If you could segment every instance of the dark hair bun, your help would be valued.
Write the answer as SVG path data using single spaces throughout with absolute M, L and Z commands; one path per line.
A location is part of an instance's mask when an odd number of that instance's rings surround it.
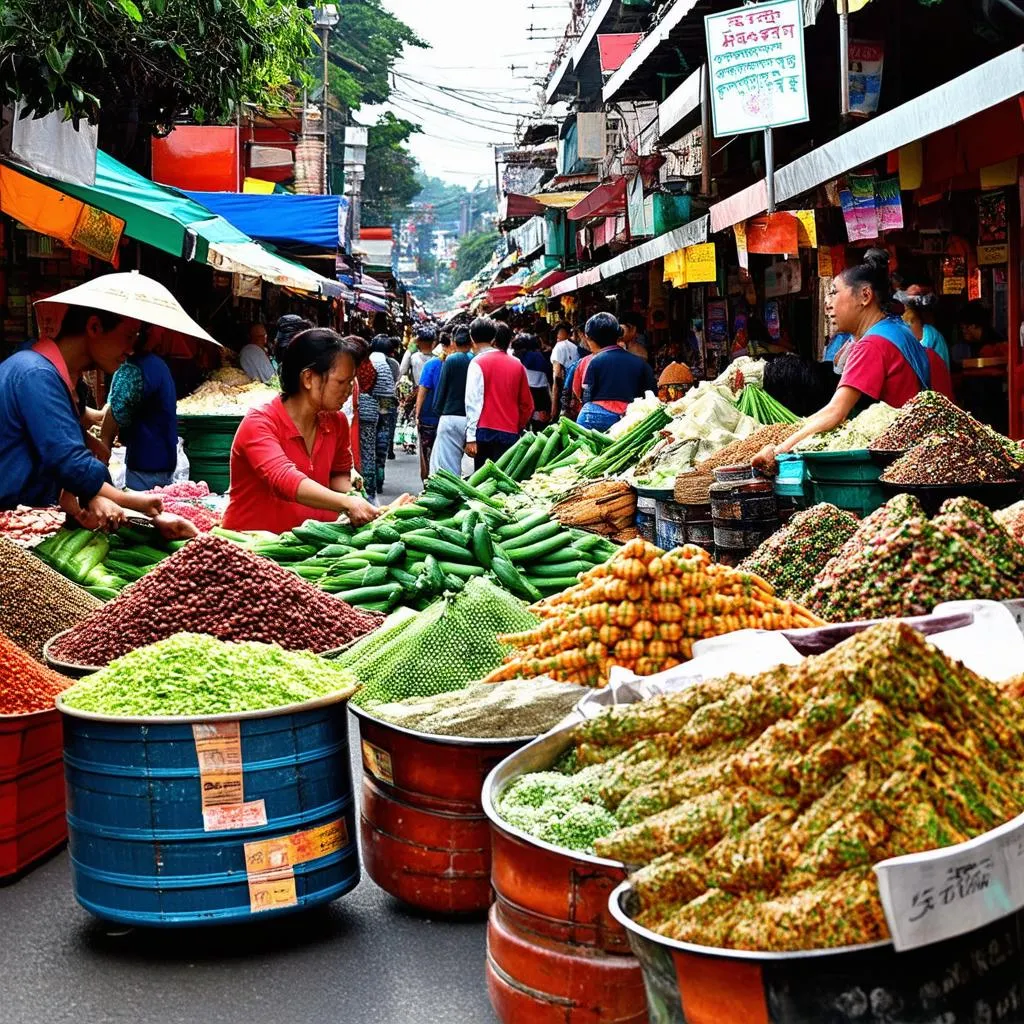
M 862 262 L 874 268 L 880 268 L 888 271 L 889 263 L 889 255 L 887 251 L 879 248 L 871 248 L 865 251 Z

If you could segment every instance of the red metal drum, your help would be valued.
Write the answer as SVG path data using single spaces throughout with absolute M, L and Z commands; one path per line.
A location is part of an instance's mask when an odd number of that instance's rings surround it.
M 59 712 L 55 709 L 26 715 L 0 716 L 0 882 L 20 875 L 66 841 L 65 794 L 62 754 L 62 730 Z
M 641 967 L 631 953 L 626 932 L 609 911 L 609 896 L 627 876 L 622 863 L 582 854 L 573 854 L 533 838 L 504 823 L 493 810 L 496 797 L 512 779 L 529 772 L 547 770 L 571 743 L 571 727 L 546 735 L 509 757 L 491 773 L 484 786 L 483 803 L 491 823 L 492 853 L 491 878 L 496 897 L 488 921 L 487 980 L 491 1003 L 503 1024 L 646 1024 L 648 1015 Z
M 529 739 L 494 740 L 433 736 L 407 730 L 373 718 L 360 708 L 349 705 L 359 724 L 364 773 L 360 820 L 363 860 L 367 873 L 384 890 L 409 905 L 434 913 L 483 914 L 491 903 L 491 854 L 489 824 L 481 803 L 482 784 L 492 768 Z

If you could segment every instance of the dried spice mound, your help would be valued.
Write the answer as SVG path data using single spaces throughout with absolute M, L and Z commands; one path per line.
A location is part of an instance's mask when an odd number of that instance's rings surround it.
M 72 685 L 72 680 L 49 669 L 30 656 L 6 636 L 0 632 L 0 716 L 29 714 L 53 708 L 56 696 Z
M 1024 585 L 1019 567 L 1021 554 L 1004 543 L 1004 536 L 986 509 L 976 503 L 960 499 L 944 504 L 942 514 L 930 522 L 912 499 L 899 495 L 865 520 L 801 598 L 801 603 L 828 622 L 928 614 L 941 602 L 963 599 L 1007 600 L 1021 595 Z
M 217 537 L 206 535 L 195 539 L 74 628 L 52 648 L 53 657 L 65 663 L 102 666 L 131 651 L 182 632 L 202 633 L 224 640 L 275 643 L 286 649 L 320 652 L 338 648 L 376 628 L 384 618 L 379 614 L 359 611 L 269 561 Z
M 885 939 L 889 933 L 871 867 L 885 858 L 950 846 L 990 830 L 1024 811 L 1024 708 L 998 687 L 952 661 L 904 624 L 889 622 L 869 628 L 822 655 L 751 677 L 730 676 L 640 703 L 612 708 L 579 727 L 576 734 L 577 765 L 585 766 L 561 785 L 598 812 L 612 813 L 621 827 L 594 840 L 594 853 L 629 864 L 640 905 L 639 923 L 672 939 L 725 948 L 780 951 L 836 947 Z
M 43 646 L 51 637 L 81 621 L 102 607 L 102 603 L 8 539 L 0 537 L 0 630 L 34 658 L 41 661 Z
M 994 514 L 994 518 L 1009 534 L 1015 540 L 1019 543 L 1024 544 L 1024 500 Z
M 725 466 L 749 464 L 755 455 L 768 445 L 779 445 L 799 429 L 800 424 L 772 424 L 759 429 L 745 439 L 732 442 L 705 460 L 698 462 L 692 472 L 681 474 L 675 480 L 675 500 L 683 504 L 702 505 L 710 502 L 709 489 L 714 482 L 713 469 Z
M 890 427 L 878 436 L 870 446 L 872 451 L 906 451 L 935 434 L 951 435 L 964 434 L 975 434 L 980 424 L 969 415 L 940 393 L 933 391 L 922 391 L 908 401 L 900 410 Z
M 1011 482 L 1022 479 L 1022 465 L 1015 460 L 996 442 L 981 436 L 936 434 L 917 445 L 887 468 L 881 477 L 882 482 L 914 486 L 973 484 Z
M 801 442 L 796 448 L 797 452 L 811 451 L 812 452 L 861 450 L 867 448 L 892 425 L 898 415 L 897 410 L 883 402 L 877 402 L 852 419 L 831 430 L 815 434 Z
M 782 599 L 797 600 L 811 586 L 824 564 L 831 559 L 858 529 L 859 521 L 857 517 L 830 504 L 823 503 L 795 514 L 785 526 L 770 537 L 739 566 L 740 571 L 753 573 L 768 581 Z
M 286 651 L 277 646 L 258 643 L 226 643 L 211 637 L 183 633 L 118 658 L 104 669 L 73 686 L 64 696 L 66 706 L 87 712 L 128 717 L 165 716 L 204 716 L 250 712 L 287 706 L 330 695 L 351 696 L 358 685 L 352 673 L 308 652 Z

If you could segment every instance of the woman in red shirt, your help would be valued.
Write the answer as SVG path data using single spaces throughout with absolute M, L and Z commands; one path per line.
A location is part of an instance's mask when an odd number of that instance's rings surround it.
M 850 333 L 856 340 L 850 345 L 837 391 L 828 405 L 809 417 L 798 431 L 779 446 L 767 446 L 753 460 L 755 466 L 766 469 L 772 467 L 776 455 L 791 451 L 799 442 L 812 435 L 834 428 L 846 420 L 862 400 L 882 401 L 898 409 L 922 390 L 935 390 L 953 400 L 951 378 L 943 360 L 932 350 L 926 349 L 903 321 L 889 316 L 883 309 L 890 296 L 888 255 L 884 250 L 870 249 L 865 253 L 863 262 L 844 271 L 833 282 L 829 310 L 836 333 Z
M 224 528 L 240 531 L 259 530 L 282 533 L 310 518 L 330 522 L 344 512 L 355 525 L 365 524 L 378 516 L 378 509 L 351 491 L 352 456 L 348 421 L 340 410 L 350 394 L 365 349 L 323 327 L 299 333 L 287 348 L 280 370 L 282 394 L 265 406 L 249 412 L 238 429 L 232 447 L 230 469 L 230 500 L 224 518 Z

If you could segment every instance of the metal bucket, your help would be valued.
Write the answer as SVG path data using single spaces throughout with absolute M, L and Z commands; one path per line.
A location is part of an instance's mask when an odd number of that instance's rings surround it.
M 672 940 L 643 928 L 632 920 L 637 901 L 629 882 L 622 883 L 611 896 L 609 908 L 616 920 L 627 930 L 631 945 L 643 968 L 651 1022 L 662 1024 L 840 1024 L 847 1022 L 890 1021 L 905 1024 L 976 1024 L 980 1021 L 1024 1020 L 1024 958 L 1021 931 L 1022 911 L 965 935 L 897 954 L 890 942 L 801 952 L 767 953 L 707 947 Z
M 64 757 L 68 800 L 67 816 L 75 898 L 99 918 L 131 925 L 176 926 L 225 923 L 280 915 L 334 900 L 355 887 L 360 877 L 344 702 L 334 697 L 261 712 L 200 718 L 122 718 L 85 713 L 57 704 L 64 716 Z M 202 770 L 197 746 L 204 743 Z
M 437 913 L 483 914 L 491 904 L 491 852 L 488 820 L 481 804 L 481 788 L 490 770 L 531 739 L 476 739 L 425 735 L 377 719 L 355 705 L 349 706 L 359 725 L 363 768 L 360 826 L 364 862 L 367 873 L 385 891 L 411 906 Z
M 687 511 L 688 507 L 672 500 L 658 500 L 656 504 L 656 545 L 666 551 L 682 546 L 686 543 L 686 525 L 688 518 Z
M 534 838 L 505 823 L 495 812 L 495 803 L 503 788 L 519 775 L 548 769 L 572 743 L 572 725 L 543 736 L 507 758 L 491 772 L 483 786 L 483 807 L 491 823 L 493 861 L 491 878 L 496 897 L 488 922 L 487 980 L 491 1004 L 504 1024 L 645 1024 L 648 1015 L 639 961 L 630 955 L 626 933 L 608 910 L 608 897 L 625 878 L 625 867 L 616 861 L 569 852 Z
M 634 524 L 636 529 L 641 536 L 650 543 L 656 543 L 656 499 L 638 495 Z
M 23 874 L 31 867 L 65 842 L 67 835 L 64 808 L 64 787 L 62 761 L 61 720 L 56 708 L 26 715 L 0 716 L 0 881 L 7 881 Z

